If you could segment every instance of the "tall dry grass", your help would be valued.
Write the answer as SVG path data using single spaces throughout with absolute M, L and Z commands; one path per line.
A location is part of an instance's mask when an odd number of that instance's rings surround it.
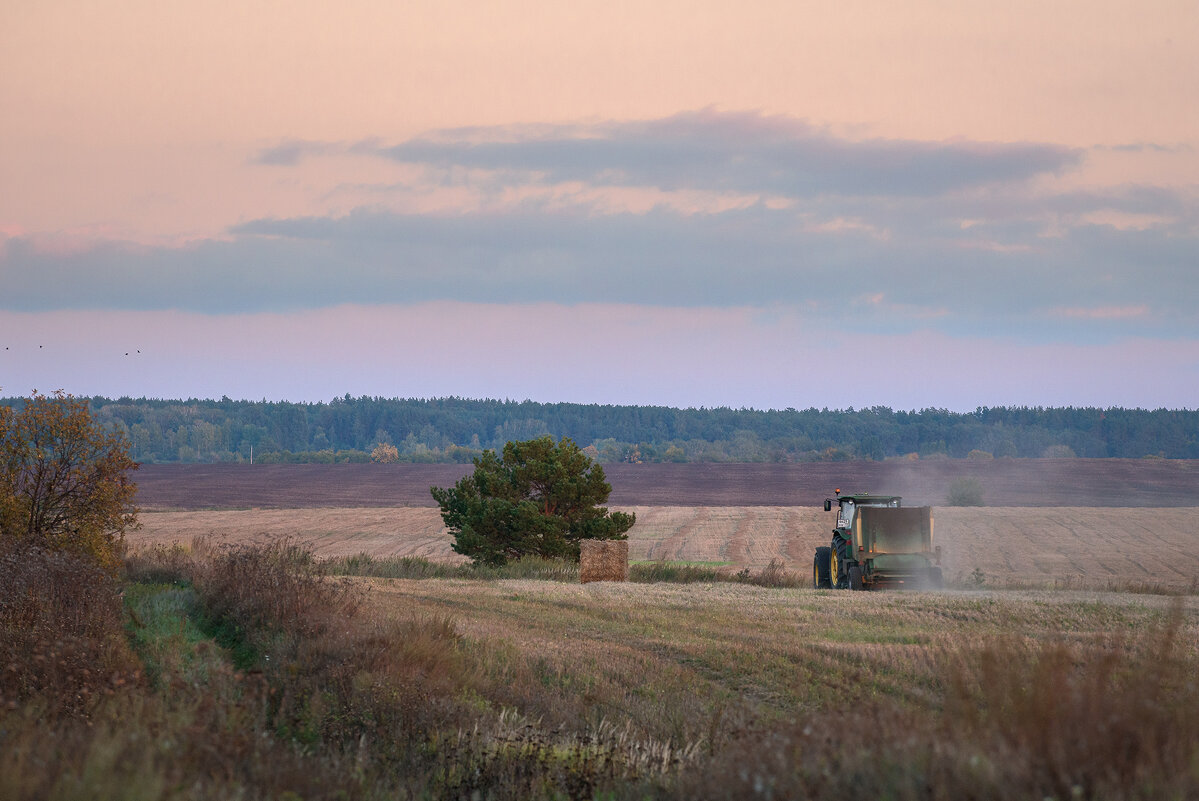
M 512 560 L 501 566 L 466 563 L 453 565 L 434 561 L 419 556 L 375 557 L 365 553 L 321 560 L 322 569 L 331 575 L 410 579 L 456 578 L 489 581 L 505 579 L 528 579 L 558 581 L 578 581 L 579 563 L 570 560 L 529 555 L 517 560 Z
M 588 797 L 607 784 L 637 781 L 637 764 L 609 746 L 568 733 L 549 738 L 533 724 L 513 727 L 511 715 L 486 699 L 497 694 L 496 684 L 483 670 L 488 658 L 462 640 L 451 620 L 441 616 L 385 616 L 364 614 L 362 587 L 328 575 L 308 555 L 289 546 L 215 550 L 193 568 L 194 586 L 214 630 L 237 639 L 271 689 L 264 724 L 277 738 L 301 744 L 312 753 L 354 757 L 361 775 L 371 777 L 372 788 L 401 796 L 505 798 Z
M 1015 767 L 1014 773 L 1028 790 L 1064 798 L 1081 793 L 1086 797 L 1181 798 L 1199 795 L 1199 672 L 1194 653 L 1180 646 L 1182 606 L 1176 603 L 1166 625 L 1140 639 L 1124 639 L 1082 647 L 1058 641 L 1035 647 L 1020 640 L 1005 638 L 972 653 L 959 655 L 950 673 L 944 719 L 948 733 L 963 742 L 987 742 L 990 762 Z
M 837 664 L 880 641 L 858 617 L 865 607 L 853 604 L 809 654 L 835 673 L 818 704 L 784 704 L 787 714 L 755 714 L 734 696 L 702 700 L 686 666 L 697 665 L 751 694 L 777 669 L 780 682 L 814 681 L 782 651 L 723 650 L 725 641 L 692 632 L 677 640 L 650 625 L 657 617 L 619 615 L 601 599 L 646 588 L 571 589 L 559 604 L 529 584 L 489 585 L 492 599 L 513 597 L 499 613 L 518 632 L 529 614 L 566 622 L 579 638 L 594 624 L 600 633 L 639 632 L 666 662 L 649 662 L 631 651 L 616 659 L 552 658 L 537 648 L 469 636 L 448 616 L 373 604 L 367 584 L 329 576 L 308 552 L 292 547 L 221 549 L 201 546 L 193 549 L 163 549 L 130 557 L 123 609 L 118 584 L 78 563 L 42 552 L 0 551 L 0 651 L 5 657 L 0 714 L 0 797 L 18 799 L 93 798 L 831 798 L 954 799 L 1051 798 L 1142 799 L 1199 797 L 1199 663 L 1181 604 L 1160 624 L 1140 633 L 1128 623 L 1148 618 L 1113 609 L 1066 610 L 1117 618 L 1126 635 L 1037 639 L 995 635 L 935 651 L 934 680 L 905 697 L 868 692 L 871 663 Z M 742 622 L 772 620 L 783 597 L 807 617 L 838 601 L 827 594 L 721 586 L 711 592 L 765 604 Z M 990 615 L 987 599 L 948 599 L 915 595 L 903 607 L 957 615 Z M 679 586 L 662 613 L 702 622 L 703 602 Z M 735 624 L 736 605 L 725 605 L 711 623 L 719 631 Z M 579 701 L 590 696 L 606 712 L 596 720 Z M 42 642 L 42 661 L 21 658 Z M 139 662 L 153 665 L 154 681 L 147 680 Z M 654 716 L 653 735 L 641 722 Z
M 470 564 L 449 565 L 414 556 L 392 557 L 374 557 L 368 554 L 359 554 L 352 556 L 331 558 L 320 562 L 322 569 L 331 575 L 405 579 L 430 579 L 453 578 L 483 580 L 526 579 L 567 582 L 579 582 L 579 563 L 569 560 L 529 556 L 498 566 Z M 640 583 L 672 582 L 677 583 L 724 582 L 744 583 L 767 587 L 807 587 L 811 578 L 787 570 L 781 560 L 774 559 L 758 571 L 663 561 L 641 562 L 630 565 L 628 581 Z
M 916 711 L 886 704 L 850 704 L 779 726 L 759 728 L 728 743 L 701 769 L 685 773 L 676 789 L 691 798 L 779 798 L 842 799 L 848 797 L 903 799 L 1185 799 L 1199 797 L 1199 664 L 1192 651 L 1179 646 L 1180 615 L 1176 612 L 1169 624 L 1134 642 L 1082 645 L 1054 642 L 1037 644 L 1006 637 L 980 649 L 946 653 L 941 661 L 946 687 L 941 708 Z
M 4 659 L 0 675 L 0 799 L 42 799 L 278 798 L 291 793 L 304 798 L 367 797 L 364 780 L 353 773 L 353 760 L 334 752 L 310 754 L 272 733 L 267 725 L 273 691 L 264 679 L 235 670 L 210 641 L 187 643 L 175 634 L 185 622 L 152 620 L 153 606 L 122 606 L 122 589 L 110 575 L 69 556 L 18 547 L 0 537 L 0 652 Z M 135 577 L 171 582 L 171 593 L 186 583 L 191 558 L 176 550 L 161 552 L 162 562 L 143 558 L 133 565 Z M 164 670 L 161 683 L 146 681 L 131 631 L 165 630 L 165 639 L 154 648 Z M 204 673 L 171 672 L 171 667 L 195 662 L 185 649 L 206 653 Z
M 128 646 L 123 626 L 124 620 L 119 583 L 94 562 L 63 552 L 48 551 L 0 536 L 0 670 L 0 708 L 35 710 L 38 716 L 50 720 L 72 716 L 87 717 L 116 692 L 141 680 L 140 664 Z

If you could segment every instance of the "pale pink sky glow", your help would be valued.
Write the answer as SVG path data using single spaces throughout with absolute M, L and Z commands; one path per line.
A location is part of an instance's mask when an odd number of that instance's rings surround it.
M 1190 0 L 824 2 L 677 0 L 638 4 L 495 0 L 183 2 L 0 1 L 0 348 L 0 392 L 63 389 L 87 394 L 326 399 L 344 394 L 503 397 L 589 402 L 772 407 L 1048 405 L 1196 406 L 1199 387 L 1199 6 Z M 885 353 L 871 382 L 838 377 L 835 356 Z
M 1140 317 L 1149 313 L 1149 308 L 1143 304 L 1138 306 L 1114 307 L 1109 306 L 1094 308 L 1067 308 L 1058 310 L 1063 316 L 1097 319 L 1116 319 Z
M 982 405 L 1176 406 L 1172 399 L 1188 392 L 1199 364 L 1199 344 L 1192 342 L 1149 343 L 1130 341 L 1115 347 L 1028 344 L 1007 340 L 951 337 L 927 331 L 891 336 L 823 332 L 796 313 L 766 315 L 747 309 L 660 311 L 630 306 L 505 306 L 434 302 L 410 307 L 340 307 L 289 315 L 201 315 L 176 312 L 56 312 L 33 315 L 0 311 L 0 330 L 21 332 L 0 353 L 0 376 L 22 379 L 26 385 L 0 384 L 4 395 L 64 389 L 75 394 L 119 397 L 131 387 L 145 397 L 219 397 L 322 402 L 344 394 L 392 397 L 462 396 L 599 403 L 780 408 L 892 406 L 903 410 L 933 407 L 967 411 Z M 869 366 L 849 374 L 835 356 L 861 360 Z

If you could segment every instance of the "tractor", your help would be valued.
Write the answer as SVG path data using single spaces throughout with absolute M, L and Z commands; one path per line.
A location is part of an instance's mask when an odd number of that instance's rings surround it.
M 834 498 L 825 498 L 824 508 L 827 513 L 837 503 L 838 515 L 830 546 L 817 547 L 813 567 L 813 584 L 816 589 L 826 588 L 859 590 L 886 587 L 919 588 L 942 588 L 941 548 L 932 546 L 933 522 L 930 507 L 901 507 L 901 496 L 861 494 L 843 495 L 837 488 Z

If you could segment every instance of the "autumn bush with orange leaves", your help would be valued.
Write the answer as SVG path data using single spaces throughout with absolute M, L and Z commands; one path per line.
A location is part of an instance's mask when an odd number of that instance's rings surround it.
M 59 391 L 47 396 L 35 391 L 18 407 L 0 407 L 0 538 L 55 552 L 63 551 L 93 560 L 109 571 L 119 567 L 126 531 L 137 526 L 136 487 L 129 474 L 139 466 L 130 458 L 128 442 L 122 432 L 104 429 L 91 414 L 87 401 Z

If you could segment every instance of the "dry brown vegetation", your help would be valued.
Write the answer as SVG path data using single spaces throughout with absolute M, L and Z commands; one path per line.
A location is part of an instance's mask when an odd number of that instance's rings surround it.
M 1194 508 L 941 508 L 935 514 L 948 574 L 963 589 L 941 592 L 818 592 L 796 584 L 831 526 L 831 516 L 812 506 L 633 507 L 639 521 L 629 536 L 635 583 L 577 583 L 577 573 L 560 564 L 514 565 L 505 573 L 448 568 L 450 540 L 434 508 L 329 508 L 143 513 L 123 582 L 72 557 L 0 547 L 0 798 L 379 798 L 645 798 L 1144 799 L 1199 797 L 1199 555 L 1199 515 Z M 333 569 L 413 578 L 332 578 Z M 734 580 L 713 582 L 712 565 Z
M 87 714 L 108 696 L 141 680 L 141 667 L 122 635 L 123 617 L 119 589 L 112 577 L 94 564 L 64 552 L 50 552 L 3 536 L 0 540 L 0 581 L 3 585 L 0 614 L 0 708 L 32 704 L 34 714 L 50 721 Z
M 732 720 L 780 719 L 802 711 L 828 710 L 881 697 L 920 707 L 939 695 L 946 654 L 969 653 L 999 643 L 1059 642 L 1075 646 L 1131 647 L 1137 631 L 1164 625 L 1176 600 L 1160 596 L 1071 591 L 965 591 L 934 593 L 858 593 L 766 588 L 737 583 L 675 584 L 596 583 L 584 585 L 525 580 L 491 582 L 369 579 L 370 605 L 379 615 L 453 616 L 457 630 L 471 639 L 535 656 L 544 687 L 518 707 L 551 723 L 580 726 L 616 712 L 636 720 L 645 736 L 701 739 L 710 735 L 703 709 L 714 713 L 719 705 Z M 1179 633 L 1187 653 L 1199 653 L 1199 603 L 1192 597 L 1179 607 L 1183 616 Z M 502 681 L 504 687 L 520 687 L 520 681 Z
M 555 732 L 598 731 L 614 723 L 638 742 L 671 744 L 682 768 L 675 789 L 686 798 L 1010 798 L 1185 798 L 1188 769 L 1161 771 L 1166 762 L 1181 767 L 1196 753 L 1182 733 L 1196 730 L 1195 715 L 1178 707 L 1199 690 L 1194 681 L 1199 605 L 1159 597 L 1069 592 L 853 593 L 763 588 L 734 584 L 674 585 L 593 584 L 578 586 L 542 582 L 374 581 L 371 604 L 382 614 L 454 615 L 456 628 L 485 660 L 486 675 L 498 681 L 484 695 Z
M 123 632 L 116 582 L 100 570 L 30 552 L 13 552 L 0 559 L 0 648 L 9 660 L 0 709 L 0 798 L 739 798 L 756 797 L 944 799 L 1060 798 L 1144 799 L 1193 797 L 1199 789 L 1199 604 L 1191 598 L 1088 592 L 855 593 L 723 583 L 686 584 L 566 583 L 559 581 L 330 579 L 308 552 L 289 543 L 241 550 L 199 543 L 197 549 L 156 548 L 130 558 Z M 28 639 L 77 641 L 81 653 L 110 653 L 116 660 L 72 667 L 50 683 L 37 681 L 38 665 L 21 665 L 19 650 Z M 81 688 L 103 688 L 78 705 Z
M 959 584 L 973 585 L 973 575 L 991 587 L 1129 588 L 1156 591 L 1192 591 L 1199 577 L 1199 510 L 1188 508 L 943 508 L 935 509 L 935 538 L 943 548 L 946 577 Z M 161 543 L 187 544 L 200 535 L 219 543 L 264 545 L 288 538 L 302 542 L 322 559 L 363 553 L 376 557 L 416 556 L 455 564 L 464 560 L 449 549 L 452 541 L 435 508 L 401 508 L 264 510 L 142 513 L 143 528 L 129 539 L 136 544 Z M 623 508 L 636 513 L 637 523 L 628 535 L 631 560 L 722 564 L 732 571 L 763 568 L 776 559 L 788 570 L 804 575 L 810 573 L 813 549 L 825 543 L 832 525 L 832 515 L 812 507 L 679 507 L 641 506 Z

